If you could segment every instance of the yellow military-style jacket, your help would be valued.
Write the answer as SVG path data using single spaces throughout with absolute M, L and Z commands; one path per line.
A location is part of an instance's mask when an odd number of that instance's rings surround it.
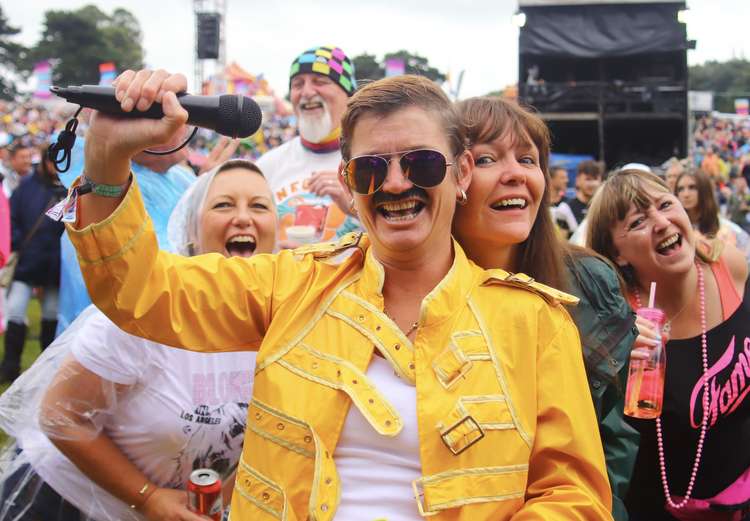
M 135 181 L 121 204 L 107 220 L 80 230 L 68 227 L 93 302 L 123 330 L 161 343 L 206 352 L 259 348 L 253 394 L 231 508 L 231 520 L 334 520 L 341 489 L 333 457 L 349 408 L 356 407 L 380 435 L 395 436 L 402 428 L 402 418 L 364 374 L 376 349 L 390 362 L 398 376 L 416 386 L 422 478 L 414 482 L 415 512 L 439 521 L 516 520 L 610 520 L 611 494 L 576 328 L 558 301 L 569 297 L 523 276 L 478 268 L 454 241 L 454 262 L 448 274 L 423 301 L 417 333 L 413 344 L 385 314 L 382 292 L 384 272 L 364 237 L 352 234 L 337 244 L 307 247 L 274 255 L 227 259 L 217 254 L 186 258 L 160 251 Z M 354 248 L 350 256 L 337 264 L 322 259 L 346 247 Z

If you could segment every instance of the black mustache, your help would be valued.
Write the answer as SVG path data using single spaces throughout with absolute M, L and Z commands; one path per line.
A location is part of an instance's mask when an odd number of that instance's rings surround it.
M 378 191 L 373 194 L 373 204 L 378 205 L 382 203 L 393 202 L 414 198 L 420 199 L 424 201 L 428 200 L 428 196 L 426 190 L 416 186 L 412 186 L 411 188 L 398 194 L 394 194 L 381 191 L 383 190 Z

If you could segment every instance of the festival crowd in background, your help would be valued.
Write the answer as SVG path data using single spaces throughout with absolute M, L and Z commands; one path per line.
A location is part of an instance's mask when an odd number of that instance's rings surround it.
M 355 519 L 403 521 L 431 513 L 436 519 L 745 520 L 750 519 L 750 362 L 750 295 L 747 291 L 750 239 L 750 117 L 696 115 L 688 155 L 655 165 L 579 162 L 572 171 L 550 161 L 551 135 L 539 115 L 508 98 L 480 97 L 452 103 L 438 85 L 423 77 L 402 75 L 359 86 L 352 63 L 341 48 L 322 45 L 293 58 L 288 84 L 293 116 L 266 115 L 257 135 L 234 141 L 201 128 L 186 148 L 159 157 L 145 153 L 157 144 L 178 145 L 188 133 L 173 94 L 185 79 L 162 72 L 125 72 L 117 81 L 134 103 L 151 100 L 134 77 L 163 92 L 164 121 L 81 116 L 70 171 L 59 174 L 46 152 L 73 112 L 72 106 L 0 102 L 0 278 L 4 350 L 0 378 L 11 386 L 0 399 L 0 427 L 12 437 L 0 460 L 0 521 L 199 520 L 183 493 L 194 468 L 212 468 L 223 481 L 219 503 L 229 519 Z M 669 349 L 661 420 L 625 416 L 627 375 L 664 342 Z M 34 297 L 41 303 L 40 358 L 22 373 L 22 353 L 30 331 L 27 306 Z M 648 303 L 665 311 L 660 320 L 635 314 Z M 83 143 L 110 155 L 83 152 Z

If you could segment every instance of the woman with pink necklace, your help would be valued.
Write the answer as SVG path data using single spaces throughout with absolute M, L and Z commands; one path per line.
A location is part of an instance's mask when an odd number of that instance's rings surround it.
M 641 433 L 641 444 L 626 502 L 632 521 L 690 520 L 713 521 L 738 521 L 750 518 L 750 346 L 750 296 L 747 290 L 748 268 L 743 255 L 731 246 L 697 240 L 685 210 L 663 181 L 655 175 L 642 171 L 626 170 L 614 175 L 604 184 L 592 202 L 589 212 L 588 246 L 613 261 L 627 283 L 631 305 L 635 308 L 645 305 L 651 282 L 656 282 L 656 306 L 666 313 L 666 371 L 662 414 L 658 420 L 627 419 L 629 423 Z M 635 346 L 642 346 L 657 342 L 651 324 L 639 319 L 640 335 Z

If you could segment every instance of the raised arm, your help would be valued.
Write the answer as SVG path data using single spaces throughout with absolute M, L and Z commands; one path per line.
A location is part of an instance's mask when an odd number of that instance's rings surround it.
M 116 92 L 124 110 L 147 110 L 155 100 L 161 102 L 165 116 L 160 120 L 115 118 L 99 112 L 93 112 L 85 146 L 85 176 L 95 183 L 124 187 L 120 198 L 87 193 L 78 198 L 75 224 L 68 226 L 68 234 L 77 251 L 79 263 L 92 301 L 118 326 L 129 333 L 168 345 L 203 351 L 258 349 L 270 321 L 273 289 L 276 277 L 276 261 L 268 256 L 257 256 L 251 259 L 226 259 L 218 254 L 189 258 L 184 258 L 159 251 L 153 228 L 144 208 L 136 180 L 129 181 L 130 158 L 138 152 L 173 139 L 186 120 L 187 114 L 178 103 L 175 93 L 185 89 L 186 81 L 183 75 L 170 75 L 163 71 L 126 71 L 116 81 Z
M 220 351 L 253 350 L 259 348 L 272 318 L 274 288 L 281 272 L 294 281 L 302 269 L 287 253 L 284 268 L 279 267 L 279 259 L 271 255 L 260 255 L 247 259 L 238 257 L 226 258 L 216 253 L 189 258 L 160 251 L 152 225 L 145 212 L 135 180 L 120 205 L 108 219 L 80 230 L 68 228 L 71 241 L 77 250 L 78 258 L 88 291 L 94 304 L 118 326 L 129 333 L 164 344 L 199 351 Z
M 109 185 L 124 185 L 128 182 L 131 158 L 139 152 L 170 141 L 182 128 L 189 114 L 180 106 L 175 93 L 185 91 L 188 83 L 182 74 L 172 75 L 162 70 L 155 71 L 143 70 L 136 72 L 128 70 L 122 73 L 113 83 L 122 108 L 125 112 L 149 110 L 154 101 L 161 102 L 165 116 L 161 120 L 116 118 L 96 111 L 92 113 L 85 146 L 85 175 L 94 182 Z M 117 207 L 122 198 L 105 197 L 90 193 L 79 198 L 77 227 L 81 228 L 106 219 Z

